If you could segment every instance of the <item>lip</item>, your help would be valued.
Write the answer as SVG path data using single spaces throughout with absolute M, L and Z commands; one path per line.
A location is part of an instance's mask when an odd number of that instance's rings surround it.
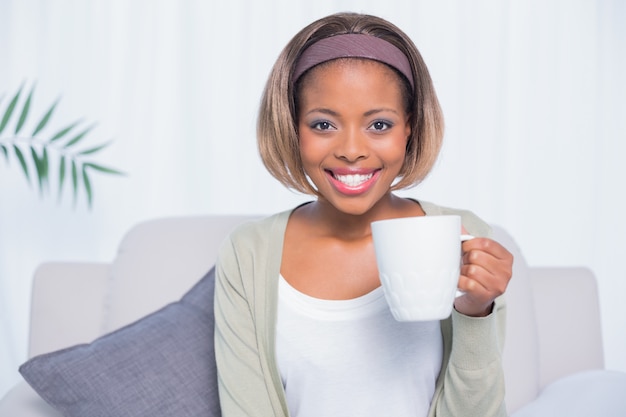
M 362 194 L 366 192 L 373 187 L 380 175 L 381 169 L 375 169 L 341 168 L 329 169 L 325 170 L 330 183 L 337 191 L 345 195 L 350 195 L 352 196 Z

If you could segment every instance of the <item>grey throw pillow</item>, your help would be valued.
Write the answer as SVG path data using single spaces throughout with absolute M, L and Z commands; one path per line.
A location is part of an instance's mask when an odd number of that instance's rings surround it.
M 89 344 L 78 345 L 32 358 L 19 368 L 24 378 L 42 398 L 67 417 L 101 417 L 220 416 L 213 340 L 214 320 L 213 310 L 214 272 L 213 268 L 179 301 L 171 304 L 131 324 L 102 337 Z

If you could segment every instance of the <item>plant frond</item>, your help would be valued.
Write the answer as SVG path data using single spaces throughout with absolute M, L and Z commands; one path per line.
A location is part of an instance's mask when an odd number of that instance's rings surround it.
M 110 141 L 95 147 L 79 152 L 78 153 L 77 155 L 87 155 L 95 153 L 109 146 L 112 142 L 113 141 Z
M 82 171 L 83 182 L 87 196 L 87 202 L 90 209 L 92 206 L 93 195 L 92 190 L 91 184 L 86 167 L 83 164 Z
M 44 146 L 42 154 L 43 174 L 44 174 L 43 181 L 44 186 L 48 186 L 49 184 L 49 171 L 50 165 L 49 161 L 48 148 Z
M 23 171 L 30 186 L 30 178 L 28 168 L 28 164 L 27 166 L 26 160 L 20 148 L 15 144 L 14 143 L 13 148 L 15 153 L 19 161 Z
M 83 139 L 95 126 L 95 124 L 93 124 L 87 128 L 80 133 L 69 141 L 64 145 L 64 148 L 68 148 L 74 145 Z
M 72 187 L 73 201 L 75 208 L 84 186 L 88 207 L 92 208 L 94 191 L 92 180 L 94 171 L 100 174 L 127 175 L 122 171 L 93 162 L 84 162 L 84 158 L 97 153 L 111 145 L 112 140 L 94 145 L 80 146 L 81 150 L 77 144 L 86 142 L 86 139 L 97 123 L 81 127 L 82 118 L 55 131 L 51 129 L 51 121 L 61 98 L 58 98 L 51 104 L 37 122 L 30 135 L 24 132 L 31 129 L 29 120 L 34 109 L 36 83 L 33 83 L 27 96 L 24 82 L 16 92 L 8 94 L 0 92 L 0 103 L 3 107 L 0 111 L 0 154 L 4 154 L 4 159 L 8 165 L 13 158 L 17 160 L 29 186 L 38 188 L 40 198 L 51 192 L 51 179 L 58 174 L 57 190 L 59 202 L 63 196 L 64 189 Z M 51 166 L 55 172 L 51 173 Z M 53 132 L 43 133 L 47 130 Z
M 78 187 L 78 178 L 77 165 L 75 160 L 72 160 L 71 173 L 72 182 L 73 190 L 73 200 L 75 206 L 77 201 Z
M 69 125 L 58 132 L 53 136 L 51 138 L 49 141 L 51 143 L 60 139 L 66 135 L 68 133 L 77 125 L 81 122 L 81 120 L 77 120 L 77 121 Z
M 43 185 L 44 175 L 43 158 L 40 158 L 37 152 L 33 146 L 30 147 L 31 155 L 35 168 L 37 176 L 38 186 L 39 186 L 40 198 L 43 194 Z
M 98 164 L 92 163 L 84 163 L 84 166 L 102 172 L 115 175 L 126 175 L 124 172 L 114 169 L 103 166 Z
M 17 136 L 21 130 L 27 118 L 30 109 L 32 98 L 35 88 L 35 86 L 33 86 L 26 100 L 22 109 L 22 111 L 18 119 L 18 122 L 15 129 L 15 133 Z
M 18 91 L 10 102 L 1 121 L 0 122 L 0 133 L 2 133 L 7 125 L 12 115 L 21 94 L 23 88 L 23 84 L 19 89 Z
M 52 115 L 59 101 L 60 100 L 56 100 L 50 108 L 45 114 L 37 125 L 35 129 L 32 134 L 33 138 L 34 137 L 46 126 Z
M 59 165 L 59 174 L 58 195 L 58 199 L 60 200 L 62 193 L 63 188 L 66 175 L 66 157 L 62 154 L 61 157 Z

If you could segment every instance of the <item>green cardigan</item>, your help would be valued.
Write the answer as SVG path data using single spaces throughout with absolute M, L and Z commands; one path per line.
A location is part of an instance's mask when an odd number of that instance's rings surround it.
M 241 225 L 225 240 L 220 249 L 216 272 L 215 311 L 216 326 L 215 347 L 221 408 L 223 417 L 245 416 L 276 417 L 289 417 L 283 386 L 275 357 L 275 327 L 277 311 L 278 284 L 285 229 L 292 209 L 264 219 Z M 451 317 L 441 322 L 444 345 L 443 363 L 428 416 L 445 417 L 449 416 L 478 417 L 505 416 L 504 395 L 504 379 L 501 361 L 501 355 L 505 321 L 505 304 L 499 297 L 491 315 L 484 318 L 471 318 L 453 311 Z M 427 215 L 457 214 L 461 216 L 463 225 L 470 234 L 477 236 L 490 236 L 489 226 L 470 212 L 445 208 L 419 201 Z

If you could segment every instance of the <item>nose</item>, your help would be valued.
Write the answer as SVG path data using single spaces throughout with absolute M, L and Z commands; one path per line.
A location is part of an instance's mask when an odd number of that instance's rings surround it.
M 343 134 L 337 136 L 337 145 L 335 151 L 335 156 L 340 159 L 350 162 L 355 162 L 367 158 L 369 151 L 367 144 L 367 139 L 358 128 L 351 128 L 349 129 L 345 129 Z

